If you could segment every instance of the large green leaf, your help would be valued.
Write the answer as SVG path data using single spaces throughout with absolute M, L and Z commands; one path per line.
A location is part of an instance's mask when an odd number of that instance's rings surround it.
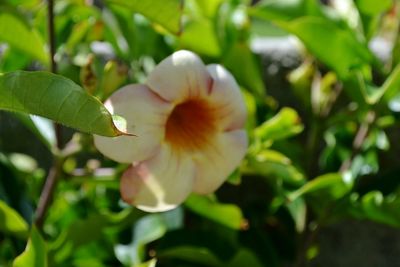
M 140 13 L 148 18 L 153 21 L 161 25 L 170 31 L 174 33 L 180 33 L 182 29 L 181 28 L 181 18 L 183 7 L 183 0 L 145 0 L 147 1 L 139 0 L 133 0 L 129 1 L 121 0 L 106 0 L 110 4 L 115 4 L 123 6 L 128 8 L 134 12 Z
M 332 69 L 335 70 L 342 79 L 346 79 L 351 75 L 350 71 L 355 68 L 360 69 L 364 66 L 372 62 L 373 58 L 365 43 L 360 42 L 356 37 L 355 33 L 348 28 L 340 25 L 337 22 L 320 17 L 302 17 L 289 22 L 277 22 L 280 26 L 297 36 L 301 40 L 311 53 Z
M 40 234 L 34 226 L 31 231 L 30 239 L 28 241 L 25 251 L 19 256 L 14 260 L 13 267 L 47 267 L 48 265 L 47 258 L 46 245 Z
M 70 80 L 61 76 L 45 72 L 33 72 L 17 71 L 4 74 L 0 74 L 0 109 L 11 111 L 28 113 L 45 117 L 70 127 L 75 128 L 84 132 L 106 136 L 116 136 L 124 134 L 115 126 L 111 115 L 102 104 L 99 100 L 91 96 L 79 86 Z M 122 118 L 118 118 L 123 125 Z
M 14 235 L 18 237 L 26 238 L 28 234 L 28 225 L 22 217 L 14 210 L 8 206 L 5 202 L 1 201 L 0 202 L 0 231 L 3 232 Z
M 12 47 L 21 51 L 43 62 L 44 63 L 48 63 L 48 56 L 45 50 L 45 45 L 38 32 L 33 29 L 24 21 L 22 16 L 17 14 L 8 8 L 1 6 L 0 7 L 7 12 L 0 12 L 0 41 L 3 41 L 7 43 Z
M 254 16 L 274 23 L 283 29 L 297 36 L 311 53 L 322 62 L 335 71 L 341 79 L 347 79 L 351 74 L 351 70 L 356 69 L 360 69 L 364 66 L 375 62 L 372 54 L 369 50 L 365 41 L 361 40 L 357 34 L 344 23 L 331 14 L 327 9 L 322 6 L 316 0 L 285 0 L 281 1 L 271 0 L 265 0 L 255 7 L 250 9 L 249 13 Z

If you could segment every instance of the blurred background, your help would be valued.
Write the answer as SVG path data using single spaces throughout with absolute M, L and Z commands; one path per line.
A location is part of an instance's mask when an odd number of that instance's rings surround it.
M 263 0 L 259 1 L 239 0 L 56 0 L 54 8 L 57 73 L 71 79 L 102 101 L 124 84 L 142 82 L 158 62 L 176 50 L 187 49 L 199 54 L 206 63 L 220 63 L 231 71 L 240 85 L 248 110 L 247 128 L 250 140 L 248 152 L 241 165 L 214 195 L 206 196 L 191 195 L 181 207 L 165 213 L 148 214 L 124 204 L 119 195 L 119 176 L 126 167 L 101 156 L 94 147 L 92 136 L 62 128 L 61 173 L 41 231 L 40 242 L 29 234 L 45 179 L 55 160 L 56 134 L 50 121 L 39 117 L 0 111 L 0 266 L 11 266 L 14 259 L 24 251 L 28 238 L 32 242 L 36 257 L 47 257 L 49 266 L 133 266 L 190 267 L 203 266 L 256 267 L 260 266 L 389 267 L 399 266 L 400 238 L 400 123 L 400 3 L 396 0 Z M 47 2 L 38 0 L 0 0 L 0 73 L 18 70 L 49 70 L 48 19 Z M 31 266 L 46 266 L 36 262 Z

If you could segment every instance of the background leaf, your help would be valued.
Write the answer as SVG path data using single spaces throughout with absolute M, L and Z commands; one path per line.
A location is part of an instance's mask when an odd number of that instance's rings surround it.
M 207 197 L 192 194 L 186 201 L 185 204 L 189 209 L 198 214 L 211 220 L 233 229 L 239 229 L 243 226 L 244 220 L 242 213 L 239 207 L 231 204 L 225 204 L 219 203 Z
M 42 238 L 36 227 L 32 227 L 31 234 L 26 247 L 25 251 L 19 256 L 14 260 L 13 267 L 48 267 L 47 259 L 46 244 Z
M 28 235 L 28 225 L 22 217 L 14 210 L 8 206 L 5 202 L 1 201 L 0 202 L 0 231 L 5 232 L 5 233 L 14 235 L 21 238 L 26 238 Z
M 48 64 L 48 56 L 45 50 L 45 44 L 44 42 L 36 30 L 29 27 L 28 23 L 24 20 L 22 15 L 15 12 L 4 12 L 0 11 L 0 41 L 4 41 L 12 47 L 21 51 L 34 58 L 39 60 L 43 63 Z M 10 11 L 9 8 L 4 7 L 0 3 L 0 9 L 2 9 Z
M 167 29 L 176 34 L 181 32 L 181 16 L 182 12 L 183 4 L 182 0 L 171 0 L 167 1 L 161 0 L 150 0 L 146 1 L 138 0 L 127 1 L 121 0 L 106 0 L 110 4 L 117 4 L 129 8 L 131 11 L 140 13 L 156 23 L 158 23 Z

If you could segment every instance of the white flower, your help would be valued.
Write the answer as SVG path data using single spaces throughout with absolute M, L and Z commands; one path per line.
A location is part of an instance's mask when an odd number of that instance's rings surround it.
M 122 198 L 127 202 L 143 210 L 152 212 L 169 210 L 182 203 L 191 192 L 207 194 L 216 190 L 239 164 L 246 152 L 248 143 L 244 125 L 246 117 L 246 109 L 238 85 L 230 73 L 222 66 L 213 64 L 205 66 L 199 57 L 188 51 L 178 51 L 162 61 L 150 74 L 146 84 L 134 84 L 126 86 L 115 92 L 104 104 L 111 113 L 124 117 L 127 121 L 127 131 L 138 136 L 105 137 L 95 136 L 95 144 L 99 151 L 113 160 L 123 163 L 133 163 L 122 176 L 120 186 Z

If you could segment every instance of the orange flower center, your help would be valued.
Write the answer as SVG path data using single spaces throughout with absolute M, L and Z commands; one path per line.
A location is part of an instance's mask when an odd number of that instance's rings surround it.
M 204 100 L 190 100 L 176 106 L 168 118 L 166 125 L 166 141 L 176 148 L 179 149 L 183 149 L 189 151 L 194 151 L 203 149 L 209 145 L 216 132 L 216 120 L 215 113 L 209 105 Z

